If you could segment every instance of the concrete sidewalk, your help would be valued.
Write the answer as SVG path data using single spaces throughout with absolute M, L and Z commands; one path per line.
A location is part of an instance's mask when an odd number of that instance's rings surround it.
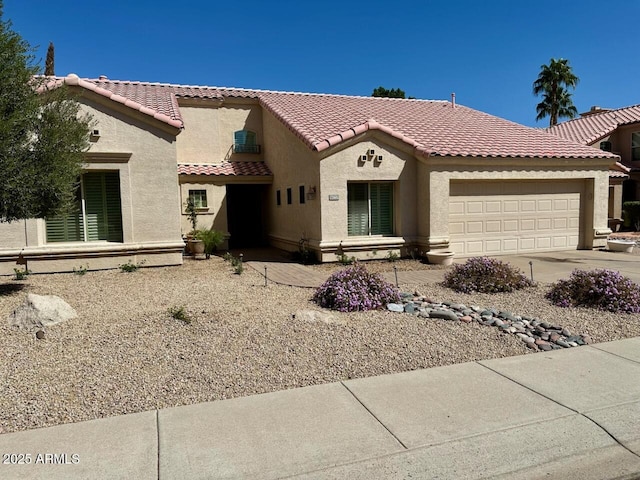
M 640 478 L 640 337 L 609 343 L 354 380 L 117 417 L 24 432 L 0 435 L 0 478 L 5 479 L 228 479 L 235 478 L 258 479 L 292 478 L 301 479 L 468 479 L 491 478 L 528 479 L 536 478 L 591 479 Z M 26 457 L 5 457 L 9 454 L 30 454 L 30 465 L 10 464 Z

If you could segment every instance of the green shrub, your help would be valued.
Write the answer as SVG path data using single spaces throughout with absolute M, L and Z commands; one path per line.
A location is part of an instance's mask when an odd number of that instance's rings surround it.
M 553 284 L 546 296 L 554 305 L 565 307 L 574 307 L 579 306 L 599 309 L 619 313 L 640 313 L 640 286 L 618 272 L 606 269 L 597 269 L 592 271 L 574 270 L 568 280 L 561 280 Z
M 400 294 L 395 287 L 382 279 L 379 275 L 368 272 L 364 266 L 360 264 L 339 271 L 330 276 L 328 280 L 319 287 L 314 294 L 313 300 L 323 307 L 345 312 L 369 310 L 383 308 L 386 304 L 400 301 Z
M 461 293 L 487 293 L 510 292 L 531 286 L 533 282 L 520 271 L 509 264 L 493 258 L 483 257 L 470 258 L 463 264 L 455 264 L 445 275 L 443 284 L 447 287 Z
M 204 252 L 207 259 L 209 259 L 211 255 L 224 241 L 224 235 L 222 232 L 212 229 L 206 230 L 197 230 L 195 235 L 196 239 L 201 240 L 204 245 Z
M 628 201 L 623 203 L 624 226 L 628 228 L 633 228 L 637 231 L 640 231 L 640 201 Z

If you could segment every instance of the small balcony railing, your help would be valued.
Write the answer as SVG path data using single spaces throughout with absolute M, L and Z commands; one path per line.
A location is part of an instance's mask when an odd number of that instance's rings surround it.
M 233 148 L 233 152 L 236 153 L 244 153 L 259 154 L 261 150 L 260 145 L 256 144 L 234 144 Z

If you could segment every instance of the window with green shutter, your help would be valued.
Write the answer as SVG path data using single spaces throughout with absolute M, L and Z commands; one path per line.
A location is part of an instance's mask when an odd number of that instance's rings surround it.
M 383 183 L 348 183 L 348 236 L 379 235 L 393 235 L 393 184 L 389 182 Z
M 68 215 L 50 218 L 46 220 L 46 228 L 47 242 L 98 241 L 123 242 L 120 185 L 118 172 L 91 172 L 82 175 L 76 212 Z

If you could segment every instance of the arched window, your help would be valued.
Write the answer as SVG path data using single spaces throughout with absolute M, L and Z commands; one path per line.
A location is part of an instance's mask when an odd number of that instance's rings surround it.
M 247 130 L 242 130 L 234 132 L 234 147 L 233 149 L 234 153 L 260 153 L 260 145 L 257 144 L 257 136 L 255 132 Z

